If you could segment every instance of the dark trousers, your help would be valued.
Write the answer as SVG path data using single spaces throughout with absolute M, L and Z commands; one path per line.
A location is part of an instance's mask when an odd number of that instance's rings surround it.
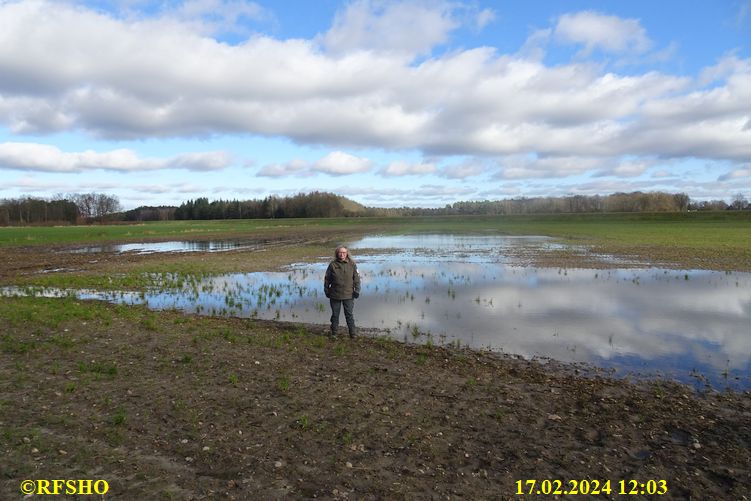
M 332 310 L 331 323 L 331 331 L 334 335 L 338 329 L 339 321 L 339 317 L 342 305 L 344 306 L 345 319 L 348 327 L 349 333 L 351 336 L 355 336 L 355 322 L 353 313 L 354 305 L 354 299 L 339 300 L 335 299 L 330 299 L 330 305 Z

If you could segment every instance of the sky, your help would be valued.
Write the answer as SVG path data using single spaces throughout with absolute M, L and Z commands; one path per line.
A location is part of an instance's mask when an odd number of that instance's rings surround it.
M 103 193 L 117 197 L 125 210 L 144 205 L 177 205 L 194 198 L 242 200 L 320 191 L 334 192 L 371 207 L 440 207 L 459 201 L 640 191 L 683 192 L 695 200 L 751 198 L 751 0 L 471 1 L 302 0 L 276 1 L 206 0 L 0 0 L 0 198 L 50 198 L 70 193 Z

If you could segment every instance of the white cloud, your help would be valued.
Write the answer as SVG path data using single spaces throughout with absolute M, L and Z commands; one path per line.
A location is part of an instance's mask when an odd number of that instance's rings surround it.
M 366 172 L 370 170 L 372 162 L 366 158 L 361 158 L 339 151 L 335 151 L 328 154 L 313 164 L 314 170 L 332 175 L 346 175 Z
M 613 165 L 605 168 L 593 174 L 596 177 L 612 176 L 619 177 L 637 177 L 644 173 L 653 163 L 651 160 L 625 160 Z
M 333 151 L 313 163 L 306 160 L 296 159 L 286 163 L 279 163 L 266 165 L 260 169 L 257 175 L 263 177 L 308 177 L 320 173 L 339 176 L 361 173 L 369 171 L 373 164 L 369 159 L 359 157 L 339 151 Z
M 231 160 L 228 154 L 221 151 L 186 153 L 167 158 L 143 158 L 130 149 L 118 149 L 106 152 L 97 152 L 89 150 L 81 152 L 64 152 L 57 147 L 45 144 L 31 143 L 5 142 L 0 144 L 0 169 L 51 172 L 80 172 L 92 170 L 107 170 L 124 172 L 166 169 L 182 169 L 194 171 L 208 171 L 222 169 L 230 165 Z
M 491 23 L 496 20 L 496 13 L 491 9 L 484 9 L 478 12 L 475 19 L 476 27 L 481 30 Z
M 29 174 L 13 180 L 7 178 L 0 186 L 5 189 L 16 189 L 26 193 L 65 193 L 95 191 L 103 191 L 107 192 L 124 189 L 138 193 L 145 193 L 158 194 L 179 191 L 177 188 L 185 184 L 166 184 L 150 185 L 146 184 L 124 185 L 118 182 L 87 179 L 73 183 L 58 180 L 40 179 L 34 174 Z M 195 192 L 201 192 L 201 187 L 195 186 Z
M 586 50 L 640 55 L 652 45 L 639 21 L 590 12 L 562 15 L 554 28 L 540 30 L 526 52 L 502 54 L 490 47 L 453 50 L 417 60 L 411 58 L 443 43 L 459 24 L 492 17 L 482 11 L 463 16 L 454 3 L 360 1 L 349 4 L 329 31 L 316 40 L 279 40 L 259 34 L 233 46 L 191 30 L 190 21 L 118 17 L 67 3 L 33 0 L 0 3 L 0 125 L 17 134 L 82 131 L 99 138 L 208 137 L 225 133 L 283 137 L 297 143 L 323 145 L 339 153 L 304 165 L 283 161 L 260 169 L 263 176 L 303 176 L 318 173 L 341 175 L 374 169 L 369 160 L 346 155 L 342 150 L 364 147 L 439 156 L 445 154 L 479 158 L 502 157 L 503 179 L 533 178 L 550 175 L 558 178 L 614 169 L 622 156 L 653 158 L 701 158 L 746 165 L 751 159 L 751 60 L 731 53 L 696 78 L 651 72 L 622 75 L 583 60 L 549 66 L 538 56 L 549 39 L 582 44 Z M 141 158 L 128 149 L 101 153 L 66 153 L 39 148 L 36 158 L 6 148 L 4 160 L 19 168 L 51 171 L 105 168 L 122 170 L 156 168 L 217 169 L 229 162 L 219 151 L 165 159 Z M 439 168 L 434 174 L 460 180 L 482 170 L 468 165 Z M 233 1 L 225 0 L 220 18 L 232 21 L 252 12 L 232 14 Z M 392 172 L 428 170 L 425 166 L 394 164 Z M 208 12 L 209 1 L 192 4 L 196 18 Z M 530 162 L 530 151 L 541 157 Z
M 385 168 L 381 170 L 381 174 L 387 176 L 421 175 L 434 173 L 436 170 L 436 166 L 431 163 L 426 163 L 422 162 L 414 163 L 399 160 L 390 163 Z
M 243 20 L 266 20 L 270 15 L 262 6 L 254 2 L 235 0 L 187 0 L 173 9 L 162 13 L 163 18 L 176 18 L 183 22 L 195 23 L 207 33 L 244 33 L 248 30 L 242 27 Z
M 190 183 L 171 183 L 167 184 L 141 184 L 124 186 L 123 188 L 139 193 L 160 194 L 177 194 L 186 195 L 184 194 L 200 195 L 205 194 L 207 187 L 201 185 Z
M 402 189 L 367 187 L 355 187 L 347 186 L 338 188 L 333 191 L 338 194 L 349 197 L 354 197 L 366 205 L 377 206 L 394 206 L 394 204 L 401 204 L 405 200 L 409 201 L 406 205 L 413 206 L 440 207 L 453 202 L 471 197 L 475 194 L 475 189 L 470 187 L 424 184 L 419 186 Z
M 584 45 L 584 53 L 588 54 L 597 49 L 614 53 L 643 53 L 651 49 L 652 43 L 638 20 L 634 19 L 625 19 L 590 11 L 579 12 L 579 13 L 562 15 L 558 20 L 553 34 L 557 40 Z
M 624 162 L 615 167 L 612 171 L 612 175 L 620 177 L 635 177 L 640 175 L 645 172 L 649 165 L 649 162 Z
M 546 53 L 546 48 L 552 36 L 553 30 L 549 28 L 543 29 L 536 29 L 528 36 L 524 44 L 518 52 L 518 57 L 526 60 L 538 62 L 542 61 Z
M 96 5 L 111 12 L 115 16 L 129 22 L 150 22 L 156 20 L 162 24 L 173 24 L 177 22 L 188 26 L 191 31 L 206 34 L 221 35 L 225 34 L 246 35 L 250 33 L 249 25 L 253 23 L 275 21 L 272 13 L 256 2 L 244 0 L 165 0 L 158 2 L 151 0 L 97 0 Z M 92 3 L 86 0 L 59 0 L 85 8 Z
M 464 162 L 443 167 L 440 171 L 440 176 L 452 179 L 464 179 L 477 176 L 485 173 L 488 169 L 487 165 L 483 161 L 475 160 L 469 160 Z
M 308 176 L 313 174 L 310 170 L 310 163 L 304 160 L 299 159 L 295 159 L 285 163 L 270 164 L 265 166 L 260 169 L 257 175 L 264 177 L 275 177 L 298 176 Z
M 738 27 L 743 26 L 751 17 L 751 1 L 747 0 L 743 0 L 737 4 L 737 13 L 734 20 L 734 24 Z
M 339 54 L 361 50 L 368 50 L 391 53 L 411 57 L 429 52 L 431 48 L 446 41 L 450 32 L 459 25 L 453 18 L 451 5 L 442 1 L 435 2 L 413 1 L 400 2 L 372 0 L 358 0 L 348 5 L 343 12 L 338 13 L 330 30 L 323 36 L 321 41 L 328 51 Z M 484 21 L 489 21 L 485 13 Z
M 656 179 L 662 179 L 669 178 L 673 177 L 674 174 L 672 172 L 663 169 L 663 170 L 656 171 L 651 174 L 652 177 Z
M 751 165 L 747 165 L 732 170 L 718 177 L 717 181 L 727 181 L 740 179 L 745 178 L 751 178 Z
M 708 67 L 703 70 L 699 76 L 698 83 L 703 86 L 709 85 L 719 81 L 720 83 L 729 78 L 751 74 L 751 60 L 744 60 L 739 58 L 736 54 L 731 52 L 725 55 L 713 66 Z
M 579 174 L 606 166 L 611 160 L 606 158 L 588 157 L 540 157 L 525 155 L 512 155 L 498 161 L 500 168 L 495 177 L 505 179 L 553 178 L 560 178 Z
M 47 192 L 58 193 L 73 191 L 71 184 L 59 181 L 41 180 L 33 175 L 28 175 L 15 179 L 11 179 L 7 176 L 3 176 L 3 180 L 0 184 L 1 189 L 12 190 L 16 189 L 22 192 L 27 193 Z

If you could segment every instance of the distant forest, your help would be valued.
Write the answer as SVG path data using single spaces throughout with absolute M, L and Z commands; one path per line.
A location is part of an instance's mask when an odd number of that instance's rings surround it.
M 17 199 L 0 199 L 0 226 L 34 224 L 46 225 L 59 224 L 77 224 L 104 221 L 121 210 L 120 201 L 115 197 L 98 193 L 89 193 L 85 194 L 77 194 L 59 195 L 51 199 L 45 199 L 30 197 L 25 197 Z
M 609 195 L 520 198 L 513 199 L 457 202 L 440 208 L 417 208 L 413 207 L 387 208 L 366 207 L 345 197 L 325 192 L 314 192 L 286 197 L 272 196 L 257 200 L 220 200 L 210 201 L 204 197 L 186 201 L 179 206 L 141 207 L 123 212 L 117 197 L 95 193 L 58 196 L 50 200 L 29 197 L 0 200 L 0 225 L 51 224 L 82 224 L 96 222 L 125 222 L 183 220 L 241 219 L 329 217 L 395 216 L 460 215 L 494 215 L 603 212 L 673 212 L 723 210 L 751 210 L 751 205 L 742 194 L 737 194 L 730 204 L 720 200 L 693 202 L 685 193 L 644 192 L 616 193 Z

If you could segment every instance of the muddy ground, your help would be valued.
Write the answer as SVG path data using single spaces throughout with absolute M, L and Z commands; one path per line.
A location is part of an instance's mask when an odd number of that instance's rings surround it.
M 24 480 L 65 479 L 103 479 L 109 483 L 106 499 L 570 499 L 749 499 L 751 491 L 751 393 L 699 393 L 674 383 L 615 380 L 594 368 L 526 360 L 484 352 L 402 344 L 367 333 L 355 339 L 327 339 L 321 326 L 206 317 L 66 299 L 3 298 L 0 307 L 0 499 L 24 499 L 20 489 Z M 35 253 L 35 259 L 7 249 L 2 279 L 6 283 L 37 275 L 43 267 L 59 267 L 54 253 Z M 157 266 L 164 256 L 120 256 L 78 257 L 79 274 Z M 285 251 L 257 261 L 241 252 L 212 256 L 212 267 L 254 266 L 318 255 L 318 243 L 311 243 L 293 256 Z M 532 491 L 551 488 L 572 489 L 576 480 L 600 481 L 601 495 L 517 494 L 519 480 L 525 493 L 530 479 L 538 481 Z M 197 265 L 202 256 L 172 256 Z M 653 487 L 666 493 L 652 496 L 638 494 Z

